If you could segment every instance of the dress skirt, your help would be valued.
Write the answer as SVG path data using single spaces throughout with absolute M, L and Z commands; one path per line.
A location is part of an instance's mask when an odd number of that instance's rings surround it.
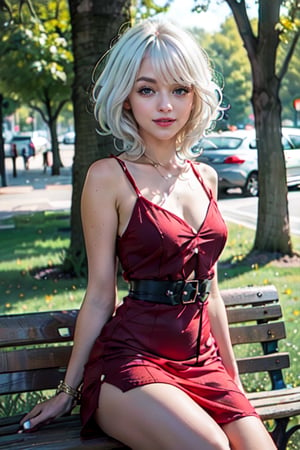
M 101 383 L 106 382 L 119 388 L 124 392 L 137 387 L 152 383 L 165 383 L 175 386 L 184 392 L 209 414 L 219 424 L 225 424 L 245 416 L 259 416 L 224 368 L 214 339 L 211 333 L 208 317 L 207 304 L 192 304 L 172 306 L 136 300 L 126 297 L 122 305 L 118 307 L 116 313 L 103 328 L 93 347 L 88 361 L 85 367 L 81 403 L 82 437 L 93 437 L 100 431 L 93 417 L 98 405 Z

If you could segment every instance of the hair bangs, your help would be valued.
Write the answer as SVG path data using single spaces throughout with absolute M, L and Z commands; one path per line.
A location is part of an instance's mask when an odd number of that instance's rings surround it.
M 158 38 L 151 43 L 151 47 L 147 50 L 147 54 L 150 58 L 154 69 L 158 76 L 165 84 L 169 84 L 171 85 L 175 83 L 182 84 L 189 86 L 193 85 L 194 80 L 191 76 L 184 58 L 178 54 L 178 50 L 171 43 Z

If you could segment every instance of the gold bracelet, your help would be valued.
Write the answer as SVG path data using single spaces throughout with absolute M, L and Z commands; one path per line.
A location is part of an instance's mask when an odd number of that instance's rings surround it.
M 79 390 L 73 388 L 67 384 L 62 380 L 61 380 L 58 386 L 56 391 L 56 395 L 57 395 L 62 392 L 63 392 L 72 397 L 77 401 L 81 399 L 80 398 L 81 394 Z

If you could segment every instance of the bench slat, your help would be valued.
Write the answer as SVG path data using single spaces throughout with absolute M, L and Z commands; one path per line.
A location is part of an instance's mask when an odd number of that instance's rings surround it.
M 221 291 L 222 297 L 226 306 L 247 305 L 263 304 L 270 302 L 277 302 L 279 301 L 277 289 L 274 285 L 269 285 L 267 286 L 252 287 L 242 288 L 238 288 L 226 289 Z
M 12 373 L 0 374 L 0 395 L 36 391 L 47 389 L 52 389 L 56 388 L 60 381 L 60 380 L 64 378 L 64 371 L 57 368 L 46 369 L 33 371 Z
M 274 419 L 285 418 L 295 416 L 300 414 L 300 387 L 295 388 L 291 388 L 275 390 L 276 391 L 261 392 L 259 396 L 252 395 L 252 393 L 248 394 L 247 395 L 252 404 L 256 409 L 259 414 L 263 420 L 269 420 Z
M 57 367 L 65 367 L 69 359 L 71 353 L 72 347 L 69 345 L 65 346 L 55 347 L 33 348 L 4 352 L 3 350 L 0 354 L 0 373 L 3 373 L 19 371 Z
M 247 393 L 247 397 L 252 401 L 254 401 L 257 399 L 266 398 L 271 397 L 275 399 L 277 398 L 277 402 L 278 402 L 278 398 L 282 400 L 284 400 L 285 396 L 290 396 L 291 394 L 292 393 L 296 395 L 300 395 L 300 386 L 297 387 L 289 388 L 264 391 L 253 392 Z
M 78 311 L 75 310 L 71 311 L 59 311 L 47 312 L 1 316 L 0 319 L 0 347 L 11 347 L 43 343 L 64 342 L 72 340 L 77 315 Z
M 257 356 L 253 357 L 237 358 L 237 362 L 240 374 L 249 373 L 253 373 L 267 371 L 282 369 L 290 367 L 290 362 L 289 353 L 285 352 L 274 354 Z
M 229 324 L 235 323 L 255 321 L 263 321 L 276 320 L 282 318 L 282 312 L 281 308 L 279 304 L 270 304 L 262 306 L 239 307 L 233 308 L 227 308 L 227 315 Z
M 265 406 L 265 407 L 269 406 L 276 405 L 280 407 L 284 403 L 285 407 L 287 404 L 292 403 L 298 402 L 298 407 L 300 412 L 300 390 L 296 388 L 292 389 L 287 388 L 282 391 L 280 396 L 277 394 L 273 394 L 274 391 L 269 391 L 267 395 L 260 397 L 255 397 L 251 399 L 252 404 L 253 402 L 258 407 Z M 281 401 L 281 403 L 278 402 Z
M 285 326 L 283 322 L 276 322 L 272 323 L 263 324 L 255 325 L 245 325 L 242 327 L 238 326 L 234 327 L 230 327 L 230 334 L 232 345 L 248 343 L 264 342 L 268 342 L 285 338 L 286 336 L 285 330 Z

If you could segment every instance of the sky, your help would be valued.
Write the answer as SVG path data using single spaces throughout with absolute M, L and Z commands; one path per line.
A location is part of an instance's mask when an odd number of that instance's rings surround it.
M 169 12 L 165 16 L 176 22 L 184 28 L 196 27 L 201 28 L 208 32 L 214 32 L 219 30 L 221 24 L 225 21 L 227 17 L 231 15 L 231 10 L 225 1 L 217 4 L 216 0 L 213 0 L 207 12 L 198 14 L 190 12 L 194 5 L 194 0 L 173 0 Z M 249 2 L 254 5 L 249 15 L 255 16 L 255 2 Z M 165 0 L 159 0 L 155 3 L 162 5 L 165 4 Z

